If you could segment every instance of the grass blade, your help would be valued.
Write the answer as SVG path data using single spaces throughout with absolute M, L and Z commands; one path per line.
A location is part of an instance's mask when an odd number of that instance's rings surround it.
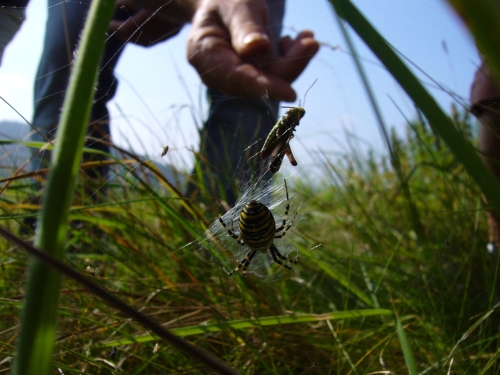
M 476 151 L 470 143 L 459 131 L 454 125 L 452 121 L 443 111 L 415 76 L 397 55 L 387 42 L 349 0 L 329 0 L 339 16 L 348 22 L 353 29 L 385 66 L 422 112 L 428 120 L 434 132 L 442 138 L 456 157 L 464 166 L 469 175 L 475 180 L 490 204 L 500 216 L 500 195 L 498 195 L 500 184 L 482 162 Z
M 385 316 L 394 314 L 391 310 L 383 309 L 368 309 L 364 310 L 357 310 L 343 311 L 321 314 L 306 314 L 290 315 L 274 316 L 259 318 L 254 318 L 242 320 L 238 320 L 215 324 L 204 324 L 188 327 L 174 328 L 169 331 L 181 337 L 206 333 L 213 332 L 217 332 L 228 329 L 244 329 L 256 327 L 273 326 L 277 325 L 314 322 L 329 320 L 341 320 L 370 317 L 371 316 Z M 140 342 L 146 342 L 156 340 L 153 336 L 148 334 L 131 339 L 120 339 L 107 342 L 104 346 L 113 346 L 129 344 Z
M 99 64 L 108 26 L 114 7 L 114 1 L 97 0 L 92 2 L 70 81 L 63 109 L 46 190 L 43 200 L 43 205 L 35 242 L 35 246 L 47 252 L 58 259 L 62 258 L 67 235 L 67 224 L 69 207 L 73 196 L 74 185 L 82 152 L 84 136 L 87 128 Z M 61 275 L 38 260 L 32 259 L 29 265 L 28 283 L 26 290 L 26 299 L 21 318 L 21 331 L 16 356 L 14 360 L 13 375 L 43 375 L 52 373 L 51 361 L 54 345 Z
M 408 369 L 410 375 L 417 375 L 419 371 L 417 371 L 415 359 L 411 350 L 410 345 L 400 320 L 397 318 L 397 332 L 401 345 L 405 359 Z
M 43 252 L 28 244 L 0 226 L 0 235 L 25 249 L 31 255 L 58 272 L 64 274 L 76 281 L 111 305 L 138 322 L 146 328 L 154 332 L 160 337 L 170 342 L 176 347 L 184 351 L 201 362 L 205 363 L 221 374 L 228 375 L 238 375 L 238 372 L 217 359 L 206 351 L 193 345 L 162 327 L 129 305 L 119 299 L 80 273 L 59 260 L 50 255 Z M 40 340 L 38 344 L 42 346 L 49 344 Z M 47 374 L 51 373 L 50 365 Z M 30 363 L 30 358 L 25 360 Z M 31 373 L 36 375 L 36 372 Z
M 497 1 L 491 0 L 485 0 L 472 2 L 465 0 L 447 0 L 465 21 L 472 34 L 473 34 L 479 50 L 488 57 L 489 64 L 494 71 L 497 77 L 500 77 L 500 41 L 497 36 L 500 35 L 500 7 Z

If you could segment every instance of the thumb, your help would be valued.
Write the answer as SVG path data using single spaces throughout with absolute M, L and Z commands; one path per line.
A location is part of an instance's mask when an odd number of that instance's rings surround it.
M 272 56 L 272 45 L 268 30 L 268 11 L 267 4 L 261 0 L 243 1 L 232 2 L 232 6 L 226 7 L 222 12 L 224 13 L 223 20 L 230 34 L 233 49 L 241 56 L 248 57 L 257 57 Z

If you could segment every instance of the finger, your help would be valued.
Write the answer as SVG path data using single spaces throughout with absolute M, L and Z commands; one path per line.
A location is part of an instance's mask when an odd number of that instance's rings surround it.
M 123 7 L 124 8 L 128 10 L 134 10 L 138 8 L 137 4 L 132 0 L 116 0 L 115 5 L 116 8 L 118 9 Z
M 295 39 L 293 39 L 289 36 L 282 37 L 279 42 L 279 48 L 280 56 L 285 56 L 289 53 L 290 49 L 294 47 L 294 45 L 299 44 L 300 44 L 300 42 L 304 40 L 306 41 L 310 39 L 314 40 L 314 35 L 312 31 L 306 30 L 307 31 L 302 31 L 297 35 Z
M 234 51 L 228 41 L 217 37 L 205 37 L 197 42 L 190 39 L 190 43 L 188 43 L 188 60 L 198 72 L 203 82 L 209 87 L 218 89 L 230 95 L 234 95 L 242 97 L 260 97 L 263 93 L 267 91 L 270 98 L 286 101 L 294 101 L 296 97 L 295 93 L 289 83 L 279 77 L 263 74 L 254 66 L 243 61 Z
M 287 36 L 281 38 L 279 42 L 279 52 L 280 56 L 282 56 L 286 54 L 289 49 L 290 49 L 294 42 L 294 41 L 291 37 L 287 35 Z
M 220 87 L 221 90 L 234 95 L 245 97 L 261 97 L 265 92 L 269 98 L 283 101 L 292 102 L 296 100 L 296 93 L 288 82 L 276 76 L 263 73 L 250 64 L 243 63 L 228 71 L 224 71 L 220 81 L 225 83 L 224 87 Z
M 264 69 L 265 72 L 269 74 L 276 75 L 290 83 L 292 83 L 303 71 L 319 49 L 319 43 L 313 38 L 306 34 L 302 37 L 298 38 L 289 45 L 287 50 L 284 55 L 272 63 L 267 65 Z M 286 40 L 284 44 L 288 43 Z
M 306 38 L 314 38 L 314 32 L 310 30 L 304 30 L 300 32 L 299 33 L 296 38 L 296 40 L 298 40 Z
M 118 30 L 126 21 L 111 20 L 109 27 L 109 31 L 112 32 L 114 32 Z
M 295 40 L 288 36 L 283 37 L 280 39 L 279 46 L 280 55 L 286 55 L 288 50 L 292 47 L 295 42 L 300 40 L 303 39 L 310 38 L 314 38 L 314 34 L 312 31 L 308 30 L 303 30 L 305 31 L 301 31 L 296 37 Z
M 242 1 L 231 4 L 220 9 L 220 13 L 222 17 L 222 21 L 227 28 L 231 37 L 232 48 L 241 56 L 248 57 L 259 56 L 260 58 L 267 57 L 271 57 L 273 51 L 268 29 L 268 8 L 265 2 L 258 0 Z
M 165 40 L 175 35 L 180 31 L 181 25 L 174 24 L 168 20 L 158 15 L 153 14 L 148 11 L 141 10 L 125 21 L 113 20 L 110 22 L 109 29 L 115 37 L 124 42 L 128 42 L 148 47 Z
M 229 95 L 234 95 L 240 97 L 261 97 L 264 92 L 269 98 L 283 101 L 292 102 L 296 100 L 296 94 L 288 82 L 278 77 L 264 74 L 256 69 L 253 65 L 244 62 L 231 66 L 220 64 L 218 67 L 207 72 L 207 74 L 200 73 L 201 80 L 209 87 L 215 88 Z

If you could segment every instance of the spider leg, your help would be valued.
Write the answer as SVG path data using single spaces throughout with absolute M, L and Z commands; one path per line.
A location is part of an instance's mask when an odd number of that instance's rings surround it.
M 231 276 L 241 268 L 243 267 L 243 277 L 246 277 L 246 270 L 256 253 L 256 251 L 254 250 L 249 250 L 244 259 L 240 262 L 238 262 L 238 266 L 232 271 L 228 273 L 228 276 Z
M 278 250 L 274 244 L 272 244 L 269 250 L 274 261 L 275 262 L 285 268 L 290 270 L 292 269 L 290 265 L 286 264 L 285 264 L 278 259 L 278 257 L 282 259 L 289 259 L 285 257 L 278 251 Z
M 233 224 L 232 227 L 233 230 L 229 229 L 225 222 L 223 221 L 221 213 L 221 202 L 219 199 L 219 222 L 220 222 L 231 237 L 237 240 L 240 245 L 242 245 L 242 243 L 240 241 L 240 236 L 235 234 L 234 231 L 233 232 L 234 228 Z M 231 221 L 232 223 L 232 219 L 231 217 Z
M 246 270 L 249 265 L 253 259 L 257 252 L 254 250 L 252 250 L 252 253 L 248 256 L 245 259 L 244 265 L 243 268 L 243 277 L 247 277 Z
M 238 236 L 237 241 L 240 246 L 244 246 L 245 245 L 244 241 L 240 239 L 240 236 Z M 234 228 L 234 221 L 232 217 L 231 218 L 231 229 L 233 233 L 235 233 Z
M 295 260 L 292 260 L 290 257 L 286 256 L 286 257 L 281 254 L 276 246 L 273 244 L 271 247 L 271 251 L 274 251 L 277 257 L 281 258 L 281 259 L 289 262 L 290 263 L 297 264 L 298 262 L 298 254 Z M 273 248 L 274 246 L 274 250 Z
M 278 235 L 275 235 L 275 239 L 278 239 L 284 237 L 286 233 L 291 227 L 292 226 L 297 215 L 297 213 L 296 212 L 294 216 L 292 219 L 291 223 L 286 226 L 286 227 L 283 226 L 277 229 L 276 232 L 282 231 L 282 233 Z M 284 227 L 284 231 L 283 229 Z
M 292 166 L 297 166 L 298 164 L 293 154 L 289 144 L 288 143 L 286 150 L 285 148 L 285 153 L 289 160 Z
M 287 226 L 286 226 L 289 209 L 289 197 L 286 179 L 284 181 L 286 193 L 286 197 L 287 203 L 285 208 L 285 212 L 283 218 L 282 224 L 280 227 L 276 228 L 276 233 L 278 233 L 282 231 L 284 231 L 284 232 L 280 237 L 276 236 L 275 238 L 281 238 L 291 226 L 292 225 L 297 213 L 295 215 L 292 221 L 292 223 Z

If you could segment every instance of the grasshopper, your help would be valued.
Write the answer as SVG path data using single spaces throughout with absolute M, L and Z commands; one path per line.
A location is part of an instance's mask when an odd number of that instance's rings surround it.
M 279 152 L 280 149 L 277 149 L 276 156 L 274 156 L 275 157 L 270 160 L 272 160 L 269 166 L 269 172 L 270 170 L 273 174 L 279 171 L 281 165 L 285 154 L 289 159 L 290 161 L 293 166 L 297 166 L 298 164 L 293 154 L 289 145 L 287 145 L 283 152 Z M 271 154 L 272 158 L 274 154 L 274 153 Z
M 300 107 L 283 107 L 285 108 L 289 108 L 285 114 L 280 118 L 267 136 L 260 154 L 262 159 L 264 160 L 270 156 L 271 157 L 271 161 L 269 165 L 269 171 L 275 173 L 279 170 L 285 155 L 289 158 L 290 162 L 293 166 L 297 166 L 298 164 L 291 150 L 289 142 L 293 139 L 295 129 L 299 124 L 300 120 L 305 116 L 305 109 L 299 106 Z M 305 93 L 304 100 L 304 107 L 305 105 L 305 98 L 308 92 L 317 80 L 315 80 Z
M 289 143 L 294 136 L 293 132 L 295 131 L 296 126 L 298 126 L 301 118 L 305 115 L 305 110 L 300 107 L 292 107 L 278 120 L 276 124 L 271 130 L 265 142 L 261 151 L 261 157 L 263 160 L 270 156 L 271 158 L 269 169 L 272 173 L 276 173 L 279 169 L 282 163 L 284 156 L 287 155 L 292 165 L 295 166 L 298 164 L 292 153 Z

